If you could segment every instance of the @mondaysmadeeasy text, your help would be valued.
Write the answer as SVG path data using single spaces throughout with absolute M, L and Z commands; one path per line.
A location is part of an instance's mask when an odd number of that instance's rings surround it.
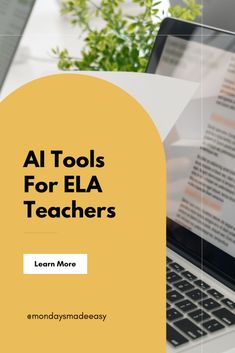
M 37 314 L 27 314 L 27 319 L 30 320 L 58 320 L 59 322 L 63 320 L 91 320 L 100 321 L 104 322 L 107 318 L 107 314 L 103 314 L 93 313 L 94 314 L 88 313 L 83 313 L 85 312 L 70 314 L 72 313 L 62 314 L 51 312 L 52 313 L 42 314 L 43 313 Z

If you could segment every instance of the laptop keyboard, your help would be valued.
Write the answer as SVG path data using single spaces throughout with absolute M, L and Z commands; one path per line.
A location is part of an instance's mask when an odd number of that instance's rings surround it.
M 235 302 L 229 299 L 206 283 L 184 268 L 178 263 L 167 257 L 167 341 L 175 347 L 180 346 L 188 342 L 193 341 L 202 337 L 235 325 Z

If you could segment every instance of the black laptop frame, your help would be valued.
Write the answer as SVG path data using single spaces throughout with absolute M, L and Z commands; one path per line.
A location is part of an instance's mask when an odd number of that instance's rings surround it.
M 207 272 L 221 282 L 230 288 L 235 292 L 235 258 L 226 253 L 200 237 L 194 233 L 168 218 L 167 221 L 167 246 L 181 255 L 204 271 Z M 213 46 L 221 49 L 235 53 L 235 33 L 224 31 L 210 27 L 201 25 L 172 18 L 165 18 L 162 23 L 158 34 L 155 41 L 146 72 L 149 73 L 155 73 L 163 52 L 164 46 L 168 36 L 182 38 L 188 40 L 192 40 L 204 44 L 211 45 L 211 42 L 207 44 L 207 33 L 209 36 L 214 35 Z M 198 36 L 193 35 L 196 28 Z M 234 41 L 234 46 L 230 43 Z

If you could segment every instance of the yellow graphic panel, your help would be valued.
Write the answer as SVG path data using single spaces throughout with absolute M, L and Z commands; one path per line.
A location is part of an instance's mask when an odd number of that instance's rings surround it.
M 162 145 L 154 124 L 141 106 L 131 97 L 119 88 L 105 81 L 87 76 L 66 74 L 53 76 L 37 80 L 19 89 L 0 104 L 1 128 L 1 224 L 1 339 L 0 346 L 2 352 L 48 353 L 77 352 L 92 353 L 149 352 L 164 352 L 165 344 L 165 163 Z

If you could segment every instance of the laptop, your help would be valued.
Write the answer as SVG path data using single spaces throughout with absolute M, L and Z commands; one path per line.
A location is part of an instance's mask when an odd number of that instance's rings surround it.
M 0 0 L 0 92 L 5 80 L 11 64 L 20 41 L 24 30 L 27 23 L 35 2 L 35 0 Z
M 167 165 L 167 336 L 167 352 L 204 353 L 222 353 L 235 350 L 235 146 L 235 34 L 208 27 L 171 18 L 167 18 L 163 21 L 156 39 L 147 68 L 148 72 L 201 83 L 198 90 L 170 131 L 164 143 Z

